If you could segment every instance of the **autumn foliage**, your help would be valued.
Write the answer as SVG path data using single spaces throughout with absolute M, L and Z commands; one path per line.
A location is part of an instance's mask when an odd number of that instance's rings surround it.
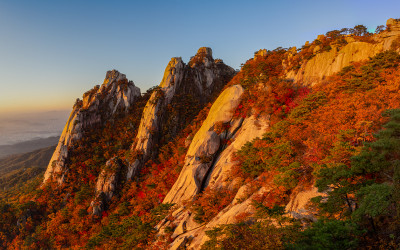
M 399 217 L 386 214 L 382 209 L 368 206 L 382 196 L 386 210 L 398 213 L 398 168 L 399 154 L 398 131 L 399 114 L 391 110 L 400 108 L 400 55 L 394 51 L 385 51 L 366 61 L 353 63 L 334 76 L 325 79 L 323 84 L 307 87 L 284 78 L 283 61 L 287 59 L 288 51 L 280 48 L 247 61 L 227 86 L 241 84 L 245 90 L 242 100 L 233 114 L 235 118 L 269 116 L 270 127 L 263 136 L 245 144 L 235 155 L 236 164 L 231 173 L 231 179 L 247 185 L 250 191 L 238 204 L 251 197 L 254 213 L 242 213 L 235 216 L 238 223 L 218 227 L 208 232 L 209 241 L 204 245 L 204 249 L 225 248 L 300 248 L 308 244 L 313 236 L 316 242 L 333 241 L 323 233 L 329 231 L 336 232 L 341 241 L 332 246 L 360 246 L 379 244 L 390 247 L 399 243 L 397 231 Z M 63 186 L 51 182 L 39 189 L 40 179 L 26 184 L 26 192 L 6 201 L 0 200 L 0 248 L 96 248 L 100 249 L 135 248 L 147 248 L 157 241 L 162 249 L 171 241 L 169 231 L 162 240 L 156 236 L 155 225 L 169 215 L 172 204 L 162 203 L 183 168 L 188 144 L 206 118 L 212 103 L 204 105 L 190 96 L 180 103 L 178 97 L 167 108 L 169 116 L 161 129 L 155 157 L 146 162 L 138 177 L 133 180 L 124 179 L 117 185 L 115 195 L 99 215 L 92 215 L 91 204 L 95 195 L 95 185 L 100 172 L 106 169 L 106 161 L 117 156 L 123 163 L 133 157 L 130 146 L 138 128 L 144 107 L 150 96 L 151 90 L 126 114 L 120 113 L 112 120 L 90 131 L 72 147 L 68 160 L 69 169 Z M 329 196 L 324 200 L 320 197 L 314 200 L 315 209 L 326 218 L 301 231 L 298 222 L 285 217 L 285 206 L 299 187 L 316 185 Z M 233 188 L 206 188 L 186 205 L 199 225 L 208 222 L 232 202 L 240 185 Z M 332 46 L 345 44 L 344 31 L 328 33 L 317 41 L 323 51 Z M 290 59 L 294 68 L 312 55 L 305 49 Z M 352 35 L 369 42 L 369 34 L 364 34 L 361 26 Z M 217 134 L 229 129 L 229 122 L 214 125 Z M 390 162 L 384 170 L 376 160 L 378 156 L 381 162 Z M 181 117 L 182 124 L 172 126 L 176 117 Z M 253 195 L 262 188 L 269 191 Z M 348 232 L 351 238 L 340 232 Z

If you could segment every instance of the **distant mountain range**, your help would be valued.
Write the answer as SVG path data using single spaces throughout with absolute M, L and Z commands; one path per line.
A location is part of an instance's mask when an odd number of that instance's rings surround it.
M 26 153 L 8 156 L 0 159 L 0 192 L 7 190 L 13 187 L 24 183 L 44 172 L 45 169 L 51 157 L 54 150 L 55 150 L 55 146 L 50 146 L 30 152 Z
M 12 155 L 25 153 L 44 148 L 51 146 L 56 145 L 59 139 L 59 136 L 52 136 L 52 137 L 36 139 L 31 140 L 18 143 L 10 145 L 0 145 L 0 159 L 5 157 L 8 156 Z

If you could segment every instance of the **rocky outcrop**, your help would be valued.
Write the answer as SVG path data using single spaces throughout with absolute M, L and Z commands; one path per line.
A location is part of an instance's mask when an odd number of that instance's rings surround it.
M 269 187 L 262 187 L 246 197 L 243 202 L 243 191 L 249 186 L 245 184 L 238 192 L 231 204 L 218 213 L 211 221 L 205 224 L 199 224 L 194 221 L 193 214 L 183 208 L 176 210 L 171 216 L 175 218 L 172 222 L 165 220 L 159 223 L 158 228 L 160 232 L 167 226 L 176 225 L 174 232 L 171 237 L 173 241 L 170 245 L 171 250 L 182 245 L 188 249 L 200 249 L 201 247 L 208 239 L 205 232 L 214 228 L 220 225 L 226 224 L 237 223 L 238 221 L 238 217 L 242 214 L 246 214 L 251 217 L 256 212 L 255 208 L 251 205 L 255 196 L 266 194 L 271 190 Z
M 337 45 L 331 45 L 330 51 L 322 51 L 319 45 L 314 44 L 302 49 L 313 51 L 313 55 L 311 59 L 303 61 L 299 70 L 290 70 L 286 72 L 286 78 L 293 80 L 297 83 L 301 83 L 309 85 L 314 85 L 320 82 L 329 76 L 331 76 L 338 72 L 343 68 L 350 65 L 352 62 L 356 62 L 366 60 L 383 51 L 391 49 L 394 41 L 400 37 L 400 22 L 394 19 L 388 19 L 387 24 L 388 28 L 384 31 L 378 34 L 373 35 L 369 42 L 359 41 L 350 36 L 346 37 L 347 44 L 341 47 Z M 290 59 L 297 51 L 289 51 L 288 55 L 288 59 Z M 290 60 L 286 60 L 285 61 L 283 66 L 287 68 Z M 320 34 L 317 40 L 322 39 Z
M 206 241 L 205 231 L 221 224 L 232 223 L 236 222 L 236 216 L 243 213 L 251 214 L 255 212 L 251 204 L 253 195 L 259 195 L 269 191 L 265 187 L 254 193 L 247 196 L 246 186 L 240 188 L 234 200 L 214 218 L 208 224 L 199 224 L 194 221 L 194 215 L 185 206 L 185 201 L 191 201 L 206 187 L 213 189 L 226 188 L 235 189 L 235 180 L 231 180 L 230 171 L 236 163 L 232 155 L 246 143 L 264 134 L 269 125 L 269 116 L 251 116 L 244 119 L 240 117 L 234 119 L 233 112 L 240 102 L 244 89 L 239 85 L 234 85 L 223 91 L 212 106 L 206 119 L 199 130 L 191 141 L 185 160 L 185 164 L 177 180 L 165 198 L 163 202 L 176 204 L 175 210 L 171 215 L 173 219 L 161 221 L 157 228 L 160 232 L 167 226 L 175 228 L 171 237 L 175 241 L 169 246 L 173 249 L 183 245 L 190 248 L 197 249 Z M 218 124 L 224 124 L 224 130 L 218 129 Z M 238 201 L 244 199 L 243 203 Z
M 231 182 L 230 173 L 232 168 L 237 162 L 233 158 L 234 153 L 241 149 L 246 143 L 253 140 L 258 137 L 261 137 L 265 133 L 269 126 L 269 116 L 263 116 L 259 117 L 251 116 L 244 119 L 240 126 L 236 127 L 237 130 L 230 139 L 232 142 L 221 152 L 212 168 L 211 172 L 206 181 L 206 186 L 213 188 L 223 188 L 228 187 L 233 188 L 235 184 L 235 181 Z
M 289 202 L 286 206 L 286 213 L 292 217 L 296 219 L 301 219 L 299 220 L 305 219 L 311 221 L 317 220 L 318 214 L 315 208 L 309 205 L 312 198 L 319 196 L 325 197 L 327 194 L 318 192 L 318 188 L 311 186 L 313 187 L 303 188 L 297 187 L 301 190 L 295 190 L 292 194 Z
M 387 20 L 386 25 L 387 29 L 384 31 L 378 34 L 378 36 L 377 40 L 378 40 L 383 43 L 383 48 L 384 50 L 388 50 L 392 48 L 392 45 L 395 40 L 399 39 L 400 35 L 400 20 L 391 18 Z M 399 48 L 393 48 L 395 49 L 399 52 Z
M 166 107 L 171 101 L 184 76 L 184 68 L 185 66 L 181 58 L 172 58 L 166 67 L 163 78 L 159 86 L 152 94 L 144 109 L 138 132 L 131 150 L 137 153 L 136 159 L 132 161 L 128 170 L 127 178 L 129 179 L 137 175 L 144 161 L 149 158 L 152 151 L 155 145 L 158 141 L 158 134 L 157 130 L 159 130 L 161 125 L 162 113 Z
M 95 186 L 95 190 L 96 198 L 91 202 L 92 214 L 99 216 L 105 210 L 107 203 L 111 201 L 112 197 L 114 196 L 121 178 L 122 170 L 125 167 L 122 161 L 119 158 L 115 157 L 109 160 L 108 160 L 105 166 L 102 170 L 98 178 Z
M 69 151 L 73 143 L 81 139 L 85 132 L 88 132 L 96 127 L 101 125 L 113 117 L 116 112 L 123 112 L 133 105 L 137 99 L 141 97 L 140 89 L 134 85 L 133 81 L 128 81 L 125 75 L 115 70 L 107 72 L 104 82 L 101 86 L 96 86 L 91 90 L 85 93 L 82 101 L 78 99 L 74 106 L 61 135 L 56 149 L 52 157 L 45 173 L 43 183 L 50 179 L 54 179 L 60 184 L 64 183 L 65 174 L 68 170 L 67 164 Z
M 235 85 L 224 90 L 214 103 L 212 106 L 206 119 L 199 130 L 194 137 L 187 152 L 185 160 L 185 164 L 176 182 L 166 196 L 164 200 L 165 203 L 172 203 L 181 204 L 186 200 L 190 200 L 191 199 L 204 188 L 205 182 L 208 176 L 209 171 L 213 164 L 217 156 L 217 152 L 220 148 L 222 138 L 214 130 L 216 123 L 228 123 L 232 124 L 236 121 L 232 120 L 233 115 L 236 108 L 239 104 L 244 90 L 240 85 Z
M 110 201 L 113 196 L 119 182 L 120 177 L 122 168 L 124 167 L 124 165 L 120 159 L 116 157 L 112 158 L 113 159 L 108 160 L 105 166 L 101 172 L 98 178 L 96 183 L 95 190 L 96 194 L 98 195 L 103 193 L 107 200 Z
M 248 193 L 246 185 L 241 187 L 232 203 L 225 208 L 207 224 L 201 225 L 194 222 L 193 215 L 185 208 L 186 201 L 191 201 L 206 187 L 213 189 L 225 188 L 233 190 L 237 188 L 237 182 L 229 176 L 230 171 L 235 164 L 233 157 L 233 153 L 240 149 L 245 143 L 263 134 L 269 126 L 269 117 L 249 117 L 243 120 L 237 119 L 232 119 L 228 112 L 222 110 L 228 104 L 224 104 L 224 100 L 230 99 L 223 96 L 228 92 L 233 91 L 234 85 L 224 91 L 213 105 L 207 118 L 200 129 L 193 138 L 188 139 L 189 148 L 185 160 L 185 164 L 178 179 L 165 198 L 163 202 L 176 204 L 173 214 L 173 219 L 166 222 L 175 227 L 172 237 L 174 240 L 170 247 L 180 247 L 199 248 L 207 238 L 204 232 L 218 225 L 236 222 L 236 216 L 244 213 L 250 215 L 255 212 L 251 204 L 252 196 L 256 194 L 265 194 L 270 191 L 267 184 L 257 191 Z M 400 49 L 393 46 L 400 40 L 400 23 L 396 20 L 390 20 L 388 23 L 389 29 L 362 41 L 347 35 L 346 43 L 339 46 L 332 44 L 330 49 L 320 47 L 315 44 L 307 45 L 313 54 L 311 58 L 302 62 L 300 69 L 286 72 L 286 77 L 298 83 L 312 86 L 337 73 L 344 67 L 348 66 L 353 62 L 366 60 L 381 52 L 390 49 Z M 300 187 L 294 191 L 286 208 L 287 215 L 294 218 L 308 221 L 316 219 L 316 212 L 308 205 L 312 197 L 323 195 L 312 187 Z M 218 122 L 229 125 L 230 129 L 220 133 L 216 132 L 215 127 Z M 288 58 L 295 57 L 298 50 L 294 47 L 287 52 Z M 255 55 L 254 60 L 266 56 L 266 50 L 260 50 Z M 224 144 L 225 140 L 231 140 L 230 145 Z M 284 69 L 287 65 L 287 59 L 284 63 Z M 230 92 L 229 96 L 236 96 Z M 321 35 L 318 39 L 324 39 Z M 221 113 L 215 111 L 220 109 Z M 159 228 L 163 227 L 161 222 Z
M 235 74 L 235 70 L 223 63 L 222 60 L 214 60 L 212 56 L 212 49 L 203 47 L 198 50 L 197 54 L 193 57 L 187 65 L 183 62 L 181 58 L 172 58 L 165 70 L 163 78 L 158 88 L 154 91 L 145 107 L 137 135 L 131 149 L 134 156 L 130 164 L 127 177 L 128 179 L 134 177 L 140 170 L 144 162 L 157 152 L 156 146 L 160 139 L 160 130 L 168 115 L 165 111 L 168 106 L 178 94 L 182 96 L 189 95 L 198 99 L 200 104 L 204 104 L 209 101 L 214 93 L 219 91 Z M 179 116 L 173 124 L 181 124 Z M 173 131 L 174 127 L 168 128 Z
M 383 48 L 381 43 L 374 44 L 365 42 L 351 42 L 339 50 L 337 51 L 335 47 L 327 52 L 317 53 L 313 58 L 308 61 L 301 67 L 299 71 L 294 77 L 295 82 L 300 82 L 313 84 L 317 83 L 325 77 L 333 75 L 338 72 L 344 67 L 349 66 L 351 62 L 361 61 L 369 58 L 382 51 Z

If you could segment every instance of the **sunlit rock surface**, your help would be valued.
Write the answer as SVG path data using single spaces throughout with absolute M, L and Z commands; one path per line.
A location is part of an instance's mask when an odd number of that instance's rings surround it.
M 125 75 L 115 70 L 107 72 L 104 82 L 101 86 L 97 86 L 83 95 L 83 101 L 78 99 L 74 107 L 61 135 L 56 149 L 50 161 L 44 176 L 44 183 L 51 178 L 55 180 L 61 185 L 64 181 L 64 176 L 68 169 L 66 163 L 68 159 L 69 148 L 78 140 L 82 138 L 83 134 L 111 119 L 114 114 L 118 111 L 124 112 L 135 103 L 136 100 L 141 96 L 140 89 L 134 85 L 133 81 L 128 81 Z
M 394 19 L 389 19 L 387 22 L 387 27 L 391 27 L 378 34 L 372 35 L 371 42 L 356 41 L 352 36 L 346 37 L 347 44 L 341 48 L 335 45 L 332 45 L 330 51 L 320 51 L 320 46 L 312 46 L 308 49 L 312 49 L 314 56 L 310 59 L 305 61 L 298 70 L 291 70 L 286 73 L 286 77 L 293 80 L 298 83 L 314 85 L 322 81 L 327 77 L 339 72 L 343 68 L 350 65 L 353 62 L 357 62 L 367 60 L 372 57 L 381 52 L 391 49 L 394 41 L 400 37 L 400 23 Z M 288 55 L 295 53 L 292 51 Z M 398 52 L 400 49 L 397 48 Z
M 190 95 L 198 99 L 201 104 L 204 104 L 211 100 L 212 95 L 223 87 L 235 74 L 235 70 L 222 62 L 222 60 L 214 60 L 212 56 L 212 52 L 211 48 L 201 47 L 193 58 L 192 57 L 188 64 L 184 63 L 181 58 L 172 58 L 165 70 L 163 78 L 158 89 L 153 92 L 144 110 L 138 133 L 130 150 L 137 156 L 130 162 L 127 178 L 129 179 L 138 174 L 144 162 L 157 152 L 155 146 L 159 141 L 160 133 L 160 129 L 165 121 L 166 109 L 176 95 Z M 179 117 L 175 124 L 180 124 Z
M 165 198 L 164 202 L 181 204 L 186 200 L 192 199 L 201 189 L 204 181 L 206 180 L 208 171 L 212 166 L 215 155 L 219 148 L 220 144 L 220 138 L 213 130 L 214 125 L 218 122 L 231 122 L 235 109 L 239 105 L 244 89 L 239 85 L 234 85 L 223 91 L 212 106 L 206 119 L 199 130 L 194 137 L 189 147 L 185 160 L 185 165 L 180 174 L 177 180 Z

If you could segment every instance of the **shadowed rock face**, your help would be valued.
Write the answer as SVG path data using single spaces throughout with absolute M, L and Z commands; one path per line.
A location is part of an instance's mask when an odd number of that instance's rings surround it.
M 105 168 L 101 172 L 97 180 L 95 188 L 96 197 L 91 203 L 92 215 L 100 216 L 105 209 L 107 205 L 111 200 L 117 190 L 118 185 L 120 185 L 120 181 L 122 173 L 122 171 L 125 166 L 119 158 L 115 157 L 107 161 Z
M 199 49 L 196 55 L 192 57 L 188 64 L 184 63 L 181 58 L 172 58 L 165 70 L 164 75 L 158 90 L 154 91 L 145 107 L 137 135 L 131 149 L 137 156 L 130 163 L 127 176 L 128 179 L 132 178 L 137 175 L 143 164 L 149 158 L 157 153 L 156 146 L 160 139 L 160 130 L 165 123 L 169 114 L 166 113 L 167 106 L 178 96 L 191 96 L 196 99 L 201 106 L 210 101 L 214 93 L 219 91 L 235 74 L 235 70 L 225 64 L 220 60 L 214 60 L 212 56 L 212 49 L 203 47 Z M 174 123 L 167 129 L 173 134 L 176 134 L 178 130 L 178 124 L 181 124 L 184 117 L 175 117 Z
M 56 149 L 51 159 L 44 176 L 44 183 L 51 178 L 55 180 L 61 185 L 64 181 L 64 176 L 68 169 L 67 162 L 68 158 L 69 148 L 76 141 L 82 138 L 83 134 L 98 126 L 104 124 L 107 120 L 111 119 L 116 112 L 121 111 L 123 112 L 133 105 L 141 95 L 140 89 L 134 85 L 133 81 L 128 81 L 125 75 L 115 70 L 107 72 L 104 82 L 101 86 L 97 86 L 83 95 L 83 101 L 78 99 L 74 107 L 61 135 Z
M 120 179 L 121 171 L 124 166 L 121 160 L 116 157 L 113 158 L 107 161 L 106 166 L 101 172 L 96 183 L 95 190 L 96 194 L 98 195 L 102 193 L 104 193 L 105 197 L 106 197 L 107 201 L 110 201 L 113 196 L 115 192 Z

